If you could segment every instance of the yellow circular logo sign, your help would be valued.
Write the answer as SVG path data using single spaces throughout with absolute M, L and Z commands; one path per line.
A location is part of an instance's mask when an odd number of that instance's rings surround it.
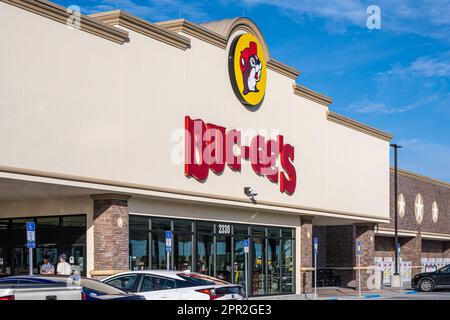
M 251 110 L 257 110 L 261 104 L 264 98 L 266 87 L 267 76 L 266 67 L 266 62 L 263 49 L 256 37 L 249 33 L 245 33 L 235 38 L 231 46 L 229 56 L 229 74 L 233 89 L 238 99 L 247 107 Z

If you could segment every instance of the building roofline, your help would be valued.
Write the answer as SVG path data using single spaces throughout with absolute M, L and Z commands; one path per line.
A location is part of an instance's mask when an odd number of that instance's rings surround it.
M 145 20 L 122 10 L 115 10 L 113 11 L 96 13 L 89 16 L 108 25 L 119 25 L 154 39 L 184 50 L 190 47 L 190 39 L 177 33 Z
M 267 68 L 271 70 L 281 74 L 292 79 L 292 80 L 296 80 L 299 76 L 301 73 L 300 71 L 294 68 L 283 63 L 272 58 L 267 62 Z
M 197 24 L 185 19 L 178 19 L 174 20 L 164 21 L 156 23 L 156 25 L 168 30 L 175 32 L 182 32 L 189 35 L 223 49 L 227 48 L 227 38 L 198 24 Z
M 426 176 L 413 172 L 398 168 L 398 173 L 403 176 L 406 176 L 413 179 L 417 179 L 426 182 L 441 186 L 443 187 L 450 188 L 450 183 L 440 180 L 436 179 Z M 392 167 L 390 168 L 391 172 L 394 172 L 394 168 Z
M 389 133 L 384 132 L 354 120 L 343 116 L 328 110 L 327 113 L 327 120 L 343 125 L 350 128 L 386 141 L 391 141 L 393 136 Z
M 293 86 L 294 94 L 302 97 L 320 104 L 327 107 L 334 101 L 329 97 L 318 92 L 312 90 L 304 86 L 298 85 L 299 84 L 294 84 Z
M 67 24 L 68 19 L 71 17 L 72 13 L 68 12 L 67 8 L 45 0 L 0 0 L 5 3 L 22 9 L 27 11 L 53 20 L 60 23 Z M 98 20 L 82 14 L 80 14 L 80 30 L 103 38 L 117 43 L 122 44 L 129 41 L 128 33 L 125 31 L 111 26 Z

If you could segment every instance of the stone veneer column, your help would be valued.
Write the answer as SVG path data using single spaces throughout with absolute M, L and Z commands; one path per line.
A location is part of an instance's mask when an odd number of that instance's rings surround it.
M 355 270 L 356 290 L 359 286 L 358 269 L 358 258 L 357 247 L 358 241 L 360 241 L 361 247 L 361 290 L 369 290 L 374 288 L 370 285 L 373 283 L 373 277 L 375 268 L 374 263 L 375 240 L 374 233 L 374 224 L 355 224 L 354 229 L 354 262 Z
M 413 237 L 403 237 L 399 239 L 401 246 L 401 256 L 403 261 L 411 261 L 412 267 L 411 274 L 412 278 L 413 276 L 421 272 L 421 260 L 422 242 L 420 232 L 417 236 Z
M 312 227 L 312 219 L 308 217 L 307 218 L 301 217 L 301 229 L 300 233 L 301 235 L 300 244 L 301 264 L 300 268 L 301 284 L 301 294 L 309 294 L 313 292 L 313 244 L 312 235 L 313 234 Z
M 111 275 L 129 269 L 129 215 L 128 200 L 130 196 L 119 194 L 101 194 L 92 196 L 94 203 L 94 269 L 90 275 L 94 277 L 101 277 Z

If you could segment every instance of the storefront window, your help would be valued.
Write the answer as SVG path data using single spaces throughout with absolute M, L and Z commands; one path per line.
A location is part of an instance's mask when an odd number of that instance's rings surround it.
M 131 231 L 142 231 L 149 232 L 150 228 L 150 219 L 147 217 L 143 216 L 131 215 L 129 218 L 129 227 Z
M 175 270 L 192 270 L 192 233 L 174 233 L 174 266 Z
M 42 218 L 37 218 L 37 228 L 56 228 L 60 227 L 60 218 L 58 217 L 44 217 Z
M 25 230 L 26 226 L 26 222 L 33 222 L 33 219 L 13 219 L 12 222 L 11 226 L 12 230 Z
M 129 237 L 130 245 L 129 249 L 130 259 L 129 261 L 130 265 L 130 269 L 134 271 L 139 270 L 143 270 L 149 267 L 149 232 L 150 220 L 148 217 L 140 216 L 129 216 L 129 226 L 130 230 Z
M 156 218 L 152 218 L 151 221 L 151 230 L 154 231 L 169 231 L 172 229 L 171 226 L 171 221 L 170 219 Z
M 216 277 L 223 280 L 227 281 L 231 283 L 232 281 L 232 270 L 231 251 L 232 253 L 231 246 L 231 236 L 226 237 L 224 236 L 218 236 L 216 242 L 217 251 L 216 266 Z
M 281 251 L 281 239 L 277 238 L 273 239 L 268 239 L 268 249 L 267 266 L 268 272 L 267 270 L 268 278 L 267 277 L 268 284 L 268 294 L 277 294 L 281 292 L 281 271 L 280 267 Z
M 232 283 L 239 284 L 245 287 L 245 263 L 244 240 L 248 239 L 250 243 L 249 267 L 248 274 L 250 278 L 250 294 L 256 295 L 290 293 L 294 291 L 293 272 L 293 229 L 212 222 L 138 216 L 130 216 L 130 265 L 136 270 L 149 267 L 153 269 L 167 269 L 167 263 L 165 231 L 173 231 L 171 266 L 176 270 L 190 270 L 219 278 Z M 149 245 L 147 239 L 151 239 Z
M 166 255 L 165 248 L 165 237 L 164 233 L 160 232 L 153 232 L 152 230 L 151 237 L 151 244 L 152 254 L 151 258 L 152 262 L 151 267 L 153 269 L 166 269 L 167 267 Z
M 235 236 L 234 239 L 234 260 L 233 264 L 234 272 L 234 276 L 233 283 L 241 285 L 245 288 L 245 263 L 244 240 L 249 238 L 247 237 L 249 236 Z
M 27 222 L 36 222 L 36 248 L 33 252 L 34 273 L 38 273 L 43 260 L 44 255 L 49 255 L 52 263 L 56 266 L 60 254 L 64 253 L 67 257 L 67 262 L 72 266 L 72 270 L 84 275 L 86 274 L 85 266 L 86 228 L 86 215 L 79 215 L 77 216 L 45 216 L 39 217 L 11 219 L 9 229 L 5 219 L 0 224 L 0 273 L 4 273 L 13 275 L 28 274 L 28 250 L 25 244 L 26 240 L 25 226 Z M 62 220 L 66 223 L 61 224 Z M 3 259 L 3 267 L 1 264 Z
M 84 216 L 63 216 L 62 221 L 63 228 L 64 227 L 86 227 L 86 217 Z
M 294 239 L 283 239 L 282 242 L 283 242 L 282 259 L 282 267 L 281 265 L 282 273 L 282 293 L 290 293 L 294 291 L 294 262 L 293 249 Z
M 264 236 L 255 235 L 255 233 L 258 234 L 258 231 L 254 233 L 253 240 L 253 259 L 252 281 L 253 295 L 257 295 L 266 294 L 266 277 L 265 273 L 266 267 L 266 249 L 265 240 Z
M 9 228 L 9 220 L 5 219 L 6 220 L 0 220 L 0 231 L 3 230 L 8 230 Z
M 214 276 L 214 236 L 207 234 L 200 234 L 200 232 L 197 236 L 197 266 L 196 271 L 210 276 Z

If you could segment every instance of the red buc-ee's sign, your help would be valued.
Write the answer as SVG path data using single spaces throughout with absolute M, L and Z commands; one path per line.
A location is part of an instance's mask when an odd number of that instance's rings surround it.
M 284 143 L 284 139 L 282 135 L 277 135 L 275 140 L 271 139 L 267 139 L 260 135 L 255 135 L 251 140 L 250 146 L 246 146 L 241 144 L 242 135 L 241 131 L 234 129 L 227 130 L 223 127 L 205 122 L 200 119 L 191 119 L 188 115 L 185 118 L 185 175 L 200 181 L 205 180 L 208 176 L 210 170 L 217 174 L 222 173 L 225 169 L 225 163 L 231 170 L 241 172 L 241 159 L 250 161 L 253 171 L 260 176 L 264 176 L 270 181 L 274 183 L 279 183 L 280 191 L 289 194 L 293 194 L 296 187 L 296 171 L 293 164 L 294 158 L 294 146 Z M 280 165 L 281 169 L 277 166 L 277 159 Z M 236 149 L 241 151 L 238 153 L 235 152 Z

